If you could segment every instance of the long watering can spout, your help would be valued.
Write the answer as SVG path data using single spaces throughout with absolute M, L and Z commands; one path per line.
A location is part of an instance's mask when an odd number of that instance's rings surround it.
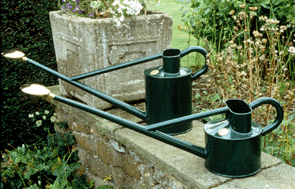
M 103 111 L 78 102 L 64 97 L 53 94 L 50 90 L 45 87 L 41 85 L 35 84 L 27 84 L 20 88 L 24 93 L 37 96 L 46 96 L 50 98 L 63 103 L 77 108 L 90 113 L 98 116 L 113 122 L 135 131 L 151 137 L 186 151 L 204 158 L 206 158 L 206 151 L 205 149 L 187 142 L 169 135 L 159 131 L 155 129 L 148 129 L 153 128 L 154 125 L 150 125 L 149 127 L 138 124 Z M 188 117 L 187 118 L 171 120 L 173 124 L 174 123 L 179 123 L 190 119 L 192 118 Z M 162 123 L 165 126 L 169 126 L 168 120 Z M 162 125 L 160 124 L 154 124 L 158 127 L 157 125 Z

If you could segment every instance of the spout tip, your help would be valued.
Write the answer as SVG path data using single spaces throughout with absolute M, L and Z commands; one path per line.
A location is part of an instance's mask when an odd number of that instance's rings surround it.
M 8 50 L 1 53 L 1 55 L 7 58 L 14 59 L 22 59 L 26 58 L 24 53 L 18 50 L 14 50 L 16 49 L 12 50 Z
M 45 87 L 41 85 L 37 84 L 26 84 L 21 87 L 21 91 L 24 93 L 36 96 L 46 96 L 52 93 L 51 92 L 51 91 Z

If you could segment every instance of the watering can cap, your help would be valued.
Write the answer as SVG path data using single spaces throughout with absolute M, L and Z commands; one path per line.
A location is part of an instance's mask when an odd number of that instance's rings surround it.
M 261 134 L 262 130 L 262 127 L 257 123 L 253 121 L 252 122 L 251 127 L 251 131 L 247 133 L 241 133 L 234 130 L 231 124 L 228 120 L 224 118 L 219 118 L 221 119 L 217 119 L 207 122 L 204 127 L 205 133 L 213 137 L 226 140 L 243 140 L 255 137 Z
M 172 78 L 177 78 L 189 76 L 192 72 L 192 71 L 193 70 L 181 67 L 178 73 L 166 73 L 163 68 L 162 66 L 158 67 L 157 67 L 146 69 L 144 72 L 146 76 L 157 78 L 161 78 L 165 79 Z

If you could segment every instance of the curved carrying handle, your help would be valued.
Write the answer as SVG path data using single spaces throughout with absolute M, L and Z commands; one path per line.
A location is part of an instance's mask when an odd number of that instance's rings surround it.
M 263 136 L 267 134 L 277 128 L 281 123 L 283 119 L 283 109 L 280 103 L 276 100 L 272 98 L 268 97 L 264 97 L 256 100 L 249 104 L 249 106 L 253 109 L 254 109 L 261 105 L 265 104 L 269 104 L 273 105 L 276 109 L 277 115 L 275 121 L 274 121 L 270 124 L 263 128 L 261 135 Z
M 202 69 L 199 71 L 191 75 L 191 79 L 194 80 L 198 78 L 202 75 L 206 73 L 208 70 L 208 65 L 206 63 L 206 58 L 207 60 L 206 56 L 208 53 L 204 48 L 197 46 L 192 46 L 186 49 L 181 52 L 181 57 L 185 56 L 191 52 L 197 52 L 201 53 L 204 57 L 205 59 L 205 63 Z

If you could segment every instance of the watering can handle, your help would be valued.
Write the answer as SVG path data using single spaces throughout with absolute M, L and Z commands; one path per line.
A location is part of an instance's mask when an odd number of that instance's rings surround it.
M 202 69 L 195 73 L 191 75 L 191 79 L 194 80 L 198 78 L 202 75 L 206 73 L 208 69 L 208 65 L 206 63 L 206 58 L 207 60 L 206 56 L 208 53 L 204 48 L 197 46 L 192 46 L 186 49 L 181 52 L 181 57 L 182 57 L 190 53 L 191 52 L 197 52 L 201 53 L 204 57 L 205 59 L 205 63 Z
M 276 109 L 277 115 L 275 121 L 274 121 L 270 124 L 263 128 L 261 135 L 263 136 L 267 134 L 272 131 L 280 125 L 283 119 L 283 109 L 280 103 L 276 100 L 272 98 L 268 97 L 264 97 L 256 100 L 249 104 L 249 106 L 253 109 L 254 109 L 261 105 L 265 104 L 269 104 L 273 105 Z

